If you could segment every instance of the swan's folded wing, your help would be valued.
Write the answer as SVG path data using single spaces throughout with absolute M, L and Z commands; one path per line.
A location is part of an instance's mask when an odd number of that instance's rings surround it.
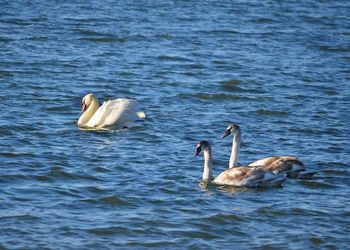
M 129 125 L 130 123 L 140 119 L 145 114 L 140 111 L 139 104 L 136 100 L 128 99 L 124 98 L 120 98 L 118 99 L 112 100 L 110 104 L 107 108 L 103 123 L 102 122 L 102 127 L 111 127 L 117 129 L 122 128 Z
M 222 185 L 244 186 L 249 187 L 267 186 L 272 185 L 283 182 L 286 179 L 284 174 L 282 175 L 276 175 L 271 171 L 267 171 L 259 167 L 237 167 L 226 170 L 216 177 L 213 182 Z
M 111 102 L 112 101 L 105 101 L 102 106 L 101 105 L 98 109 L 90 119 L 86 125 L 89 127 L 93 128 L 94 127 L 100 127 L 103 122 L 105 119 L 108 113 L 107 111 L 109 106 L 110 106 Z
M 260 159 L 249 164 L 248 166 L 267 166 L 274 162 L 275 161 L 279 159 L 279 157 L 275 156 L 271 156 L 273 157 L 265 157 L 267 158 Z
M 214 180 L 213 182 L 222 185 L 242 186 L 246 184 L 245 180 L 250 177 L 253 178 L 257 178 L 256 176 L 252 177 L 252 168 L 246 167 L 237 167 L 229 169 L 228 169 L 219 174 Z

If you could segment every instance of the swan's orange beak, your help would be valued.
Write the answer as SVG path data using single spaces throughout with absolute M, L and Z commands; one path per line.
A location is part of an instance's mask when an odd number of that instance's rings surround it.
M 222 139 L 226 137 L 231 134 L 231 130 L 229 129 L 227 129 L 221 139 Z
M 84 103 L 82 103 L 82 113 L 86 111 L 87 107 L 88 106 Z

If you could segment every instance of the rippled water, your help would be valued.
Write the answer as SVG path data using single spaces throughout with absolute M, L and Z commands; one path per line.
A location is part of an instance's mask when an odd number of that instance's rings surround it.
M 178 249 L 346 249 L 350 246 L 349 171 L 350 34 L 349 1 L 160 1 L 40 1 L 5 1 L 1 1 L 0 18 L 0 150 L 0 249 L 121 249 L 125 248 Z M 212 187 L 203 191 L 198 185 L 202 172 L 203 159 L 192 157 L 196 141 L 206 139 L 213 143 L 215 174 L 227 168 L 231 141 L 218 139 L 231 121 L 239 123 L 244 131 L 239 163 L 245 164 L 268 155 L 290 154 L 300 157 L 310 169 L 319 171 L 313 180 L 290 180 L 281 187 L 261 190 Z M 80 114 L 81 97 L 89 92 L 94 92 L 100 100 L 121 97 L 135 98 L 141 102 L 147 118 L 131 130 L 96 132 L 78 130 L 75 123 Z

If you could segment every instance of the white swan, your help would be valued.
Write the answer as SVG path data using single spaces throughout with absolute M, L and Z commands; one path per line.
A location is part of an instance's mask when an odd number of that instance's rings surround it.
M 85 96 L 82 100 L 82 114 L 77 122 L 77 126 L 82 128 L 105 129 L 120 129 L 129 127 L 134 121 L 145 118 L 145 114 L 139 110 L 139 103 L 135 100 L 123 98 L 117 98 L 119 99 L 105 101 L 100 108 L 97 98 L 91 93 Z
M 196 147 L 196 151 L 194 156 L 197 156 L 202 150 L 204 155 L 204 169 L 202 178 L 202 182 L 207 183 L 205 184 L 212 183 L 218 185 L 224 185 L 240 187 L 255 187 L 270 186 L 280 184 L 286 179 L 286 174 L 276 174 L 271 171 L 265 170 L 259 167 L 237 167 L 225 170 L 213 179 L 212 174 L 212 160 L 211 147 L 207 141 L 200 141 Z
M 282 173 L 282 172 L 286 173 L 288 177 L 292 177 L 293 178 L 298 177 L 305 178 L 313 176 L 316 172 L 307 172 L 304 165 L 302 161 L 295 157 L 291 156 L 274 156 L 261 159 L 249 164 L 248 166 L 259 166 L 267 170 L 272 171 L 275 173 Z M 236 124 L 232 123 L 227 128 L 222 138 L 224 138 L 233 133 L 233 140 L 230 160 L 229 165 L 229 169 L 233 168 L 237 165 L 239 146 L 240 145 L 241 131 L 240 127 Z

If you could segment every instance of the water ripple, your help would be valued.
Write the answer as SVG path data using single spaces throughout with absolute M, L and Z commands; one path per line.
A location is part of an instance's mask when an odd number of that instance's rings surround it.
M 89 37 L 87 38 L 81 38 L 78 40 L 85 41 L 93 42 L 110 43 L 121 42 L 125 42 L 126 40 L 125 38 L 113 37 Z

